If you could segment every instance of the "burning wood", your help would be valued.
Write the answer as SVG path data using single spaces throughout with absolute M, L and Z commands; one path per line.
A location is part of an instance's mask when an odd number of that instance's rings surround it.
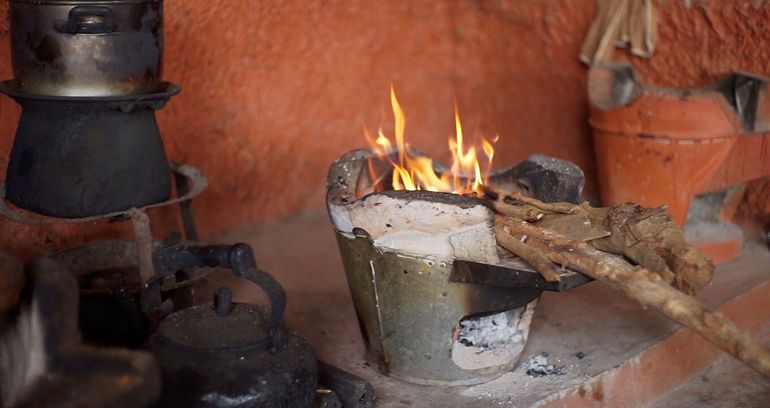
M 420 174 L 435 174 L 439 180 L 450 181 L 441 188 L 418 181 L 414 192 L 406 189 L 402 178 L 394 184 L 392 178 L 419 173 L 414 169 L 399 173 L 396 167 L 402 155 L 405 163 L 434 163 L 413 150 L 403 151 L 370 149 L 352 151 L 333 163 L 328 174 L 327 206 L 339 243 L 347 279 L 365 337 L 368 362 L 388 375 L 420 384 L 474 384 L 496 378 L 514 367 L 524 348 L 537 300 L 544 287 L 559 290 L 584 283 L 574 271 L 562 271 L 564 277 L 558 285 L 551 285 L 539 278 L 536 272 L 498 246 L 495 237 L 495 213 L 488 204 L 469 194 L 473 189 L 474 180 L 438 166 Z M 529 160 L 489 175 L 489 183 L 482 178 L 475 186 L 493 184 L 510 189 L 521 183 L 529 183 L 538 198 L 560 201 L 579 196 L 583 183 L 583 172 L 574 164 L 543 156 L 535 156 Z M 462 261 L 482 268 L 487 265 L 518 274 L 518 281 L 502 285 L 472 281 L 463 284 L 453 279 Z M 507 313 L 509 324 L 498 331 L 495 325 L 498 313 Z M 384 138 L 377 143 L 389 146 Z M 501 341 L 507 331 L 512 334 Z
M 706 339 L 763 374 L 770 376 L 770 352 L 718 312 L 709 310 L 689 295 L 697 294 L 711 279 L 715 266 L 703 253 L 687 244 L 678 226 L 660 209 L 648 209 L 631 203 L 609 208 L 596 208 L 579 203 L 584 177 L 577 165 L 539 155 L 501 172 L 488 174 L 494 152 L 490 142 L 481 143 L 487 166 L 480 166 L 475 146 L 465 149 L 459 117 L 455 115 L 456 135 L 448 144 L 454 160 L 450 168 L 444 168 L 409 148 L 404 139 L 404 113 L 391 90 L 391 102 L 395 119 L 394 143 L 380 131 L 376 140 L 369 137 L 373 149 L 352 152 L 335 162 L 329 173 L 327 203 L 339 240 L 354 301 L 368 337 L 367 349 L 385 371 L 419 383 L 473 383 L 489 372 L 502 373 L 521 351 L 515 347 L 511 358 L 493 368 L 490 361 L 465 361 L 444 331 L 454 324 L 466 344 L 476 344 L 468 335 L 474 326 L 466 320 L 458 327 L 459 316 L 481 316 L 478 325 L 503 310 L 533 309 L 541 289 L 555 282 L 566 282 L 578 272 L 620 288 L 630 297 L 703 335 Z M 512 278 L 529 269 L 522 265 L 511 266 L 508 250 L 540 273 L 544 279 L 530 287 Z M 467 265 L 465 279 L 452 281 L 455 265 Z M 499 277 L 491 280 L 473 279 L 476 273 Z M 528 329 L 528 320 L 521 320 L 524 338 Z M 447 356 L 459 357 L 463 364 L 449 360 Z M 498 276 L 510 273 L 511 279 Z
M 573 214 L 580 212 L 580 207 L 574 204 L 568 203 L 547 203 L 527 196 L 519 192 L 506 192 L 491 186 L 481 186 L 482 196 L 483 198 L 491 201 L 495 210 L 501 214 L 524 219 L 528 221 L 536 221 L 542 218 L 544 214 L 550 213 Z
M 449 171 L 437 172 L 432 158 L 417 154 L 411 150 L 405 140 L 405 117 L 404 112 L 395 94 L 395 90 L 391 87 L 390 98 L 394 119 L 394 143 L 384 135 L 382 128 L 378 129 L 378 136 L 375 140 L 364 127 L 364 133 L 374 153 L 380 158 L 387 158 L 391 165 L 391 183 L 393 190 L 424 190 L 438 192 L 451 192 L 461 194 L 476 191 L 488 181 L 486 175 L 490 172 L 494 156 L 494 144 L 498 138 L 494 138 L 491 142 L 482 137 L 480 148 L 474 145 L 467 148 L 457 106 L 454 115 L 455 137 L 448 140 L 448 146 L 453 160 Z M 371 181 L 382 180 L 383 174 L 377 174 L 370 160 L 369 167 Z M 484 172 L 477 156 L 479 149 L 487 157 Z M 395 153 L 396 158 L 390 158 Z
M 521 219 L 502 215 L 496 216 L 496 236 L 498 244 L 524 259 L 547 279 L 553 279 L 555 265 L 571 268 L 619 288 L 630 297 L 693 330 L 718 347 L 770 378 L 770 351 L 719 312 L 710 310 L 688 294 L 695 294 L 711 280 L 715 266 L 703 253 L 685 243 L 681 230 L 662 209 L 651 209 L 628 203 L 610 208 L 594 208 L 586 204 L 578 207 L 592 222 L 610 230 L 609 236 L 585 242 L 573 239 Z M 616 254 L 624 255 L 639 266 L 632 264 Z

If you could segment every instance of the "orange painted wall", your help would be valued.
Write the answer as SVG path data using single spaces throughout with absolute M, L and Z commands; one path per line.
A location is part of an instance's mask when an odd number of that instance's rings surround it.
M 325 173 L 329 163 L 350 149 L 363 146 L 362 125 L 390 127 L 387 87 L 394 82 L 407 116 L 407 134 L 413 145 L 446 160 L 445 140 L 452 131 L 452 108 L 456 98 L 468 135 L 500 133 L 498 165 L 509 165 L 537 151 L 573 160 L 585 169 L 593 192 L 595 172 L 585 98 L 586 68 L 577 61 L 577 52 L 594 14 L 594 2 L 589 0 L 398 0 L 380 1 L 348 0 L 328 1 L 166 0 L 166 79 L 180 84 L 184 90 L 158 116 L 170 158 L 197 166 L 208 175 L 212 186 L 194 203 L 204 237 L 245 224 L 323 207 Z M 692 86 L 702 84 L 736 68 L 770 75 L 770 36 L 766 35 L 770 6 L 765 2 L 661 0 L 660 49 L 651 61 L 634 60 L 645 76 L 664 85 Z M 124 234 L 120 226 L 27 227 L 0 220 L 0 246 L 24 255 L 54 249 L 99 236 Z M 5 167 L 19 110 L 4 96 L 0 102 L 0 169 Z M 11 77 L 7 33 L 0 33 L 0 78 Z

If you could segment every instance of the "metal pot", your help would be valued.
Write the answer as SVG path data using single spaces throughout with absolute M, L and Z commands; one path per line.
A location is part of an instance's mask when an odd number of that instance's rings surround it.
M 162 108 L 169 99 L 181 90 L 176 85 L 165 83 L 159 87 L 160 92 L 143 95 L 107 97 L 68 97 L 32 95 L 14 91 L 14 81 L 0 82 L 0 91 L 15 99 L 23 108 L 8 163 L 6 178 L 6 198 L 20 208 L 47 215 L 66 218 L 79 218 L 105 214 L 167 201 L 171 193 L 170 171 L 155 117 L 155 110 Z
M 9 16 L 11 33 L 12 63 L 15 78 L 22 92 L 41 95 L 72 96 L 111 96 L 152 93 L 157 91 L 161 75 L 163 43 L 162 16 L 162 0 L 10 0 Z

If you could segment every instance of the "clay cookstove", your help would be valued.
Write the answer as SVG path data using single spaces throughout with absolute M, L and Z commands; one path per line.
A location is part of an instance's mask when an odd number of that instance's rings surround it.
M 479 199 L 448 193 L 421 191 L 383 191 L 389 180 L 373 180 L 371 174 L 387 174 L 393 157 L 379 157 L 370 150 L 356 150 L 345 155 L 331 166 L 327 182 L 327 204 L 342 256 L 347 278 L 367 349 L 367 361 L 383 373 L 405 381 L 421 384 L 452 385 L 476 384 L 496 378 L 515 366 L 524 347 L 535 307 L 543 290 L 563 291 L 586 282 L 588 278 L 570 271 L 563 271 L 561 282 L 546 282 L 524 262 L 497 248 L 494 230 L 494 212 Z M 490 175 L 489 184 L 505 189 L 525 192 L 544 201 L 579 201 L 584 180 L 582 171 L 572 163 L 541 156 L 534 156 L 518 165 Z

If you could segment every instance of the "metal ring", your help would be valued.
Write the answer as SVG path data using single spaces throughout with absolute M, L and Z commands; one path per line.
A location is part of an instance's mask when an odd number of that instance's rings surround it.
M 184 195 L 159 203 L 149 205 L 139 208 L 132 208 L 107 214 L 81 218 L 60 218 L 43 216 L 24 210 L 10 208 L 5 198 L 6 194 L 6 187 L 4 182 L 0 183 L 0 195 L 3 199 L 0 202 L 0 215 L 13 221 L 30 225 L 73 224 L 90 222 L 105 219 L 124 217 L 129 217 L 131 213 L 138 210 L 143 211 L 154 208 L 167 206 L 190 200 L 201 193 L 207 187 L 208 183 L 207 179 L 203 173 L 195 167 L 188 165 L 171 162 L 169 164 L 172 172 L 184 177 L 192 183 L 190 190 Z M 34 214 L 36 218 L 32 218 L 27 214 Z

